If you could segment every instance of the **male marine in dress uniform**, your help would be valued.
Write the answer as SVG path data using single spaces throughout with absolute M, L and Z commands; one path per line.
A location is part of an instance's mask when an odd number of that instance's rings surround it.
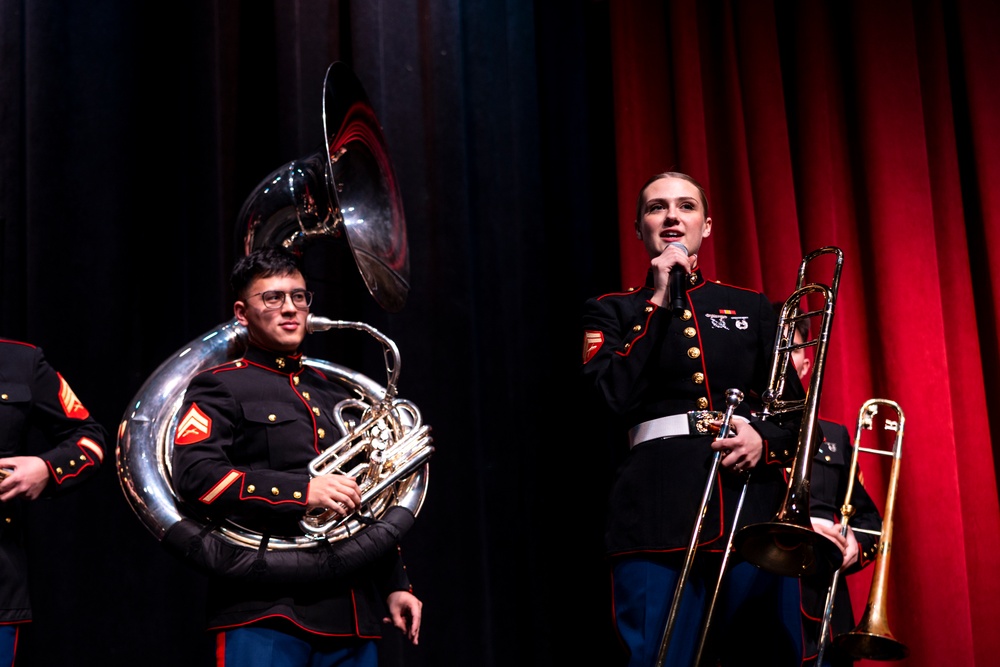
M 62 375 L 49 365 L 41 348 L 27 343 L 0 339 L 0 664 L 13 664 L 20 627 L 31 620 L 31 615 L 23 538 L 23 519 L 24 503 L 41 497 L 61 494 L 94 477 L 103 462 L 106 432 L 93 418 Z M 38 453 L 28 451 L 34 433 L 44 437 L 47 449 Z
M 249 346 L 242 358 L 199 373 L 188 387 L 175 437 L 173 479 L 181 498 L 214 519 L 227 519 L 266 535 L 291 536 L 303 534 L 297 524 L 307 510 L 326 507 L 343 516 L 353 513 L 362 501 L 356 480 L 340 473 L 310 477 L 307 464 L 342 436 L 332 416 L 333 406 L 348 396 L 344 388 L 313 367 L 303 364 L 299 349 L 306 332 L 306 319 L 311 299 L 295 255 L 282 249 L 261 249 L 237 261 L 232 276 L 235 316 L 248 330 Z M 377 667 L 376 639 L 381 638 L 383 622 L 391 620 L 413 643 L 417 643 L 422 603 L 412 594 L 397 544 L 354 573 L 341 578 L 312 582 L 267 582 L 212 576 L 209 583 L 208 612 L 209 629 L 216 632 L 218 667 L 321 667 L 326 666 Z
M 855 662 L 848 656 L 838 654 L 832 640 L 836 635 L 854 630 L 855 625 L 852 604 L 845 576 L 859 571 L 868 566 L 876 557 L 882 522 L 878 509 L 864 487 L 859 468 L 852 491 L 851 502 L 855 513 L 849 520 L 846 537 L 840 535 L 841 509 L 846 496 L 853 450 L 853 444 L 846 426 L 826 419 L 818 419 L 823 436 L 813 460 L 810 477 L 810 517 L 814 529 L 837 542 L 844 552 L 844 564 L 835 594 L 824 655 L 823 667 L 851 667 Z M 831 577 L 828 573 L 803 576 L 801 591 L 806 658 L 814 661 L 817 656 L 819 636 Z M 804 347 L 791 353 L 791 360 L 804 383 L 811 369 L 811 360 L 806 356 Z M 797 344 L 809 339 L 808 325 L 802 320 L 797 323 L 793 342 Z

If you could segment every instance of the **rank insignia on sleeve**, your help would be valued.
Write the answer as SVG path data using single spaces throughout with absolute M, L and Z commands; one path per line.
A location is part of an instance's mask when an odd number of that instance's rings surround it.
M 600 349 L 604 341 L 604 334 L 600 331 L 585 331 L 583 347 L 583 363 L 585 364 L 591 360 Z
M 211 419 L 200 410 L 196 404 L 192 404 L 192 406 L 180 421 L 176 430 L 175 441 L 175 445 L 186 445 L 196 443 L 204 440 L 209 437 L 211 430 Z
M 85 419 L 89 416 L 89 412 L 82 404 L 61 374 L 57 373 L 60 382 L 59 393 L 60 404 L 68 418 Z

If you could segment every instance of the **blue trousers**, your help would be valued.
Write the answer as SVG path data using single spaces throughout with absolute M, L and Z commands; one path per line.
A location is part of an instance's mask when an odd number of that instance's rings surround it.
M 218 633 L 216 667 L 378 667 L 377 647 L 374 640 L 345 639 L 343 643 L 332 640 L 310 641 L 306 638 L 286 633 L 274 629 L 250 625 Z
M 771 667 L 798 666 L 802 663 L 803 643 L 798 580 L 768 573 L 746 562 L 734 562 L 731 557 L 727 574 L 720 589 L 702 658 L 718 659 L 723 667 L 767 665 Z M 626 556 L 613 565 L 613 600 L 617 632 L 630 652 L 628 667 L 650 667 L 655 665 L 683 561 Z M 704 624 L 708 605 L 716 586 L 721 556 L 698 553 L 690 571 L 670 639 L 664 665 L 671 667 L 692 667 Z
M 19 625 L 13 624 L 11 625 L 0 625 L 0 667 L 12 667 L 15 658 L 19 629 Z

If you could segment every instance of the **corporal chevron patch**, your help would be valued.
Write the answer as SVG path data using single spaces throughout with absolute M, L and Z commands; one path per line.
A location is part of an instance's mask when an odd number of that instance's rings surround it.
M 591 331 L 589 330 L 585 332 L 583 344 L 583 363 L 585 364 L 593 358 L 602 346 L 604 341 L 604 334 L 600 331 Z
M 70 387 L 67 381 L 57 372 L 60 384 L 59 391 L 59 398 L 61 406 L 67 416 L 76 419 L 85 419 L 89 417 L 89 412 L 83 405 Z
M 212 423 L 211 418 L 201 411 L 195 403 L 191 407 L 180 421 L 176 430 L 174 444 L 177 445 L 187 445 L 199 442 L 206 439 L 210 436 Z

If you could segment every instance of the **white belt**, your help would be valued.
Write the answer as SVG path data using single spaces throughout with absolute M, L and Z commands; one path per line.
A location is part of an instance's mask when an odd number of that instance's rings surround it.
M 713 421 L 720 421 L 725 414 L 717 411 L 699 410 L 685 413 L 666 416 L 640 423 L 628 431 L 630 448 L 647 441 L 667 437 L 673 437 L 683 435 L 709 435 L 708 424 Z M 734 415 L 732 419 L 750 420 L 738 415 Z

